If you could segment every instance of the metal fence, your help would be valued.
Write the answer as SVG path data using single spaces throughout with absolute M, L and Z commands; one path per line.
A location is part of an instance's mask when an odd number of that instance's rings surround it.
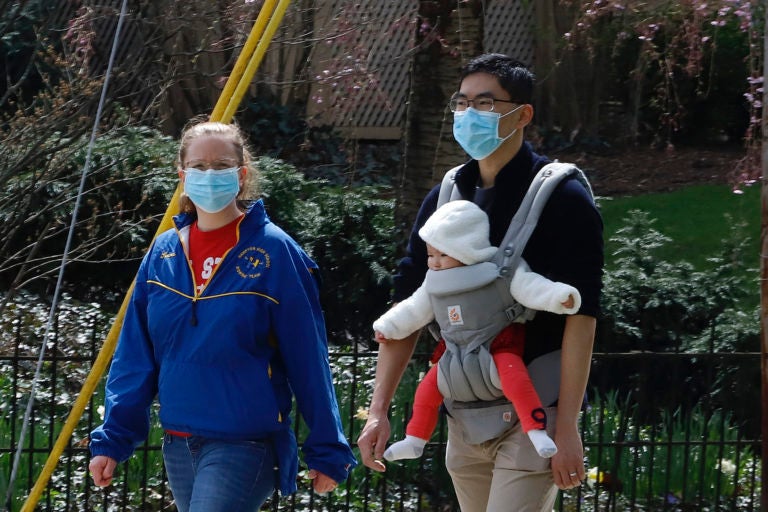
M 617 511 L 760 510 L 760 410 L 740 411 L 737 404 L 723 404 L 723 398 L 692 389 L 690 376 L 701 376 L 720 389 L 758 387 L 750 376 L 760 374 L 759 353 L 711 354 L 595 354 L 589 404 L 582 417 L 582 430 L 588 469 L 587 482 L 580 488 L 561 493 L 555 508 L 559 511 Z M 159 428 L 154 427 L 146 444 L 127 462 L 121 465 L 114 483 L 107 489 L 95 488 L 88 477 L 87 434 L 100 420 L 101 393 L 94 395 L 36 510 L 96 511 L 175 510 L 162 465 Z M 458 511 L 443 462 L 446 432 L 443 420 L 422 458 L 390 466 L 385 474 L 377 474 L 359 466 L 335 493 L 323 497 L 312 493 L 305 477 L 300 479 L 298 493 L 286 497 L 274 496 L 263 509 L 275 511 Z M 91 320 L 80 318 L 65 325 L 60 321 L 49 344 L 23 449 L 12 499 L 5 504 L 8 510 L 19 510 L 41 469 L 98 350 L 107 322 L 97 315 Z M 0 361 L 0 490 L 5 496 L 37 357 L 40 329 L 21 319 L 3 325 Z M 355 440 L 363 423 L 359 410 L 367 405 L 376 355 L 363 345 L 334 349 L 331 355 L 345 428 L 351 441 Z M 393 409 L 393 438 L 402 435 L 409 405 L 401 397 L 410 397 L 419 375 L 421 357 L 407 371 L 401 395 Z M 661 381 L 671 396 L 643 392 L 641 382 L 624 378 L 629 375 Z M 680 404 L 675 407 L 659 407 L 667 400 Z M 302 439 L 304 426 L 297 422 L 297 436 Z

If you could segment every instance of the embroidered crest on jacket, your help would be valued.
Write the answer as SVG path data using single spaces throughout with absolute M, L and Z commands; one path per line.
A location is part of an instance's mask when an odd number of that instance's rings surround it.
M 262 247 L 247 247 L 237 255 L 238 261 L 236 268 L 237 273 L 243 278 L 259 278 L 265 270 L 270 268 L 270 256 Z

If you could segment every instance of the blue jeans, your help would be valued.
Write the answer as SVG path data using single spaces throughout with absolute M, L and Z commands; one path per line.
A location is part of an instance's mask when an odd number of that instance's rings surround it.
M 275 459 L 272 443 L 268 441 L 226 441 L 195 436 L 183 437 L 165 434 L 163 444 L 163 455 L 169 483 L 179 512 L 208 512 L 257 511 L 273 492 L 276 480 Z

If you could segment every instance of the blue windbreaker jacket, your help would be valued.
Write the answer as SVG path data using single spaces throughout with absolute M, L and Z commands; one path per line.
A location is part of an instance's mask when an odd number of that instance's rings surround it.
M 302 448 L 305 463 L 341 483 L 356 462 L 342 428 L 330 371 L 324 321 L 319 302 L 316 265 L 286 233 L 270 222 L 260 199 L 246 213 L 238 227 L 238 243 L 226 253 L 202 293 L 196 294 L 186 246 L 192 218 L 186 214 L 175 217 L 176 228 L 160 235 L 141 263 L 107 382 L 104 424 L 92 431 L 90 447 L 92 455 L 105 455 L 124 462 L 145 439 L 149 428 L 149 408 L 156 395 L 160 404 L 160 418 L 163 428 L 218 439 L 272 439 L 279 463 L 279 490 L 284 494 L 295 492 L 298 463 L 297 445 L 289 419 L 293 395 L 310 432 Z

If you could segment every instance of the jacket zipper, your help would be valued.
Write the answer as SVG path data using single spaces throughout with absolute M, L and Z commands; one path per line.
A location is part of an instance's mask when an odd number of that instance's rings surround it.
M 198 325 L 197 310 L 197 302 L 201 295 L 202 291 L 198 291 L 194 270 L 191 263 L 188 246 L 189 241 L 188 237 L 186 245 L 178 227 L 176 227 L 176 231 L 182 246 L 190 273 L 193 286 L 193 293 L 190 324 L 194 327 Z M 242 214 L 236 228 L 236 241 L 234 246 L 226 251 L 219 262 L 214 268 L 212 273 L 204 287 L 203 291 L 207 288 L 214 276 L 226 257 L 239 242 L 240 234 L 239 225 L 246 216 Z
M 196 306 L 199 294 L 194 272 L 190 258 L 188 244 L 189 240 L 188 236 L 185 243 L 185 238 L 181 235 L 181 231 L 177 226 L 175 228 L 184 253 L 185 260 L 187 264 L 192 282 L 193 295 L 191 299 L 191 312 L 190 325 L 194 327 L 198 325 Z

